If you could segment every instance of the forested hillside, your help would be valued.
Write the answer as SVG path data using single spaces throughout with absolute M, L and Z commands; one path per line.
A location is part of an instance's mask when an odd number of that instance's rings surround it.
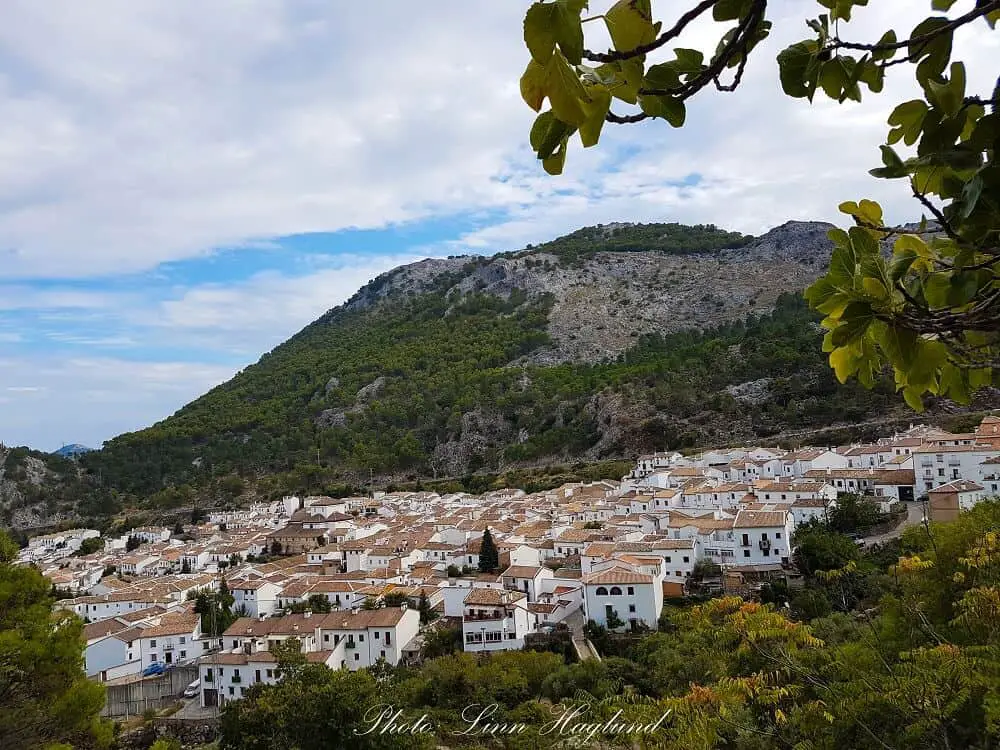
M 823 437 L 842 440 L 859 431 L 884 432 L 886 418 L 905 409 L 888 387 L 839 386 L 828 367 L 816 319 L 797 292 L 822 272 L 828 255 L 827 225 L 791 222 L 755 239 L 706 226 L 620 225 L 587 228 L 544 245 L 491 258 L 465 257 L 424 261 L 386 273 L 227 382 L 150 428 L 113 439 L 102 450 L 82 454 L 77 460 L 86 471 L 52 497 L 39 488 L 17 499 L 58 520 L 72 511 L 74 492 L 88 486 L 85 517 L 101 517 L 125 505 L 158 511 L 233 502 L 249 490 L 263 496 L 291 492 L 345 493 L 367 486 L 450 478 L 471 487 L 469 478 L 548 465 L 626 459 L 647 451 L 779 439 L 786 444 L 815 438 L 814 430 L 833 425 L 849 428 Z
M 816 427 L 883 414 L 895 403 L 889 391 L 838 387 L 826 366 L 815 318 L 794 293 L 822 269 L 825 225 L 789 224 L 758 240 L 712 227 L 674 225 L 593 226 L 541 246 L 492 258 L 455 258 L 406 266 L 374 280 L 343 307 L 334 309 L 230 381 L 151 428 L 115 439 L 102 452 L 85 455 L 81 462 L 129 493 L 157 496 L 154 505 L 183 504 L 208 478 L 237 474 L 245 485 L 270 475 L 267 486 L 332 491 L 376 478 L 380 482 L 467 475 L 551 462 L 629 458 L 641 452 L 771 436 L 789 429 Z

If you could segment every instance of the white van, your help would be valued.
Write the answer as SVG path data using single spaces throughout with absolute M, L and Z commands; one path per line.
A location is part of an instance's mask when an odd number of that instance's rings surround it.
M 200 690 L 201 683 L 200 679 L 196 679 L 196 680 L 189 684 L 183 693 L 183 697 L 190 698 L 197 696 Z

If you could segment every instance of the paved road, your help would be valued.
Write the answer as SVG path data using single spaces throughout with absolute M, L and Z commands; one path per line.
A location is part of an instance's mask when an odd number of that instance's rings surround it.
M 865 546 L 869 547 L 889 541 L 900 537 L 906 528 L 920 524 L 922 522 L 924 509 L 922 502 L 913 501 L 906 503 L 907 507 L 907 515 L 899 526 L 885 534 L 864 538 Z
M 216 707 L 201 708 L 199 696 L 191 699 L 183 699 L 184 705 L 181 709 L 174 713 L 171 718 L 186 719 L 196 719 L 217 718 L 220 713 L 220 709 Z

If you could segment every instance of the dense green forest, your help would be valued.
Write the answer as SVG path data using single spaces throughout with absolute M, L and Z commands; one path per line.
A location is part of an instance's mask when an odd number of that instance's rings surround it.
M 111 441 L 103 451 L 83 455 L 81 462 L 118 489 L 143 495 L 234 473 L 251 480 L 261 475 L 290 473 L 289 482 L 380 474 L 404 478 L 435 475 L 434 448 L 463 436 L 463 415 L 478 411 L 489 421 L 495 440 L 469 462 L 465 472 L 496 471 L 511 465 L 570 460 L 586 454 L 610 427 L 593 405 L 595 394 L 619 395 L 626 411 L 615 415 L 624 435 L 590 458 L 630 457 L 645 450 L 685 448 L 734 439 L 734 423 L 749 437 L 765 437 L 785 429 L 864 419 L 884 412 L 895 403 L 891 390 L 838 386 L 827 367 L 814 317 L 798 295 L 781 296 L 773 313 L 719 326 L 715 329 L 641 338 L 617 361 L 539 366 L 518 360 L 545 345 L 548 298 L 515 293 L 507 300 L 482 295 L 426 293 L 399 303 L 358 311 L 337 310 L 313 324 L 234 378 L 155 426 Z M 771 377 L 770 396 L 759 403 L 739 402 L 725 391 L 726 386 Z M 323 428 L 319 416 L 329 409 L 342 414 L 343 424 Z M 360 403 L 357 392 L 374 382 L 380 386 Z
M 661 223 L 643 224 L 628 224 L 601 225 L 582 228 L 562 237 L 537 246 L 529 246 L 526 250 L 509 254 L 515 257 L 541 252 L 555 255 L 561 264 L 576 265 L 600 252 L 640 252 L 653 251 L 673 255 L 681 255 L 708 252 L 726 248 L 734 248 L 749 244 L 755 237 L 720 229 L 713 225 L 686 225 L 675 223 Z

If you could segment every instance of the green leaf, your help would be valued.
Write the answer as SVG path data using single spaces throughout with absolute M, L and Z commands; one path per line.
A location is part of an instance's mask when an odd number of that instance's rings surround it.
M 556 40 L 561 50 L 569 62 L 573 64 L 580 64 L 584 47 L 584 37 L 581 18 L 581 9 L 586 6 L 586 2 L 568 2 L 564 0 L 557 3 L 559 9 L 556 18 Z
M 819 47 L 817 42 L 810 40 L 791 45 L 781 52 L 777 58 L 779 66 L 779 76 L 783 91 L 789 96 L 795 98 L 802 98 L 811 97 L 816 87 L 819 72 L 816 57 Z
M 949 117 L 953 117 L 958 114 L 963 104 L 965 93 L 965 74 L 964 65 L 960 62 L 956 62 L 951 65 L 951 77 L 943 82 L 931 80 L 927 83 L 929 98 L 937 106 Z
M 704 55 L 701 51 L 693 49 L 675 48 L 674 50 L 676 57 L 674 68 L 680 73 L 700 73 L 704 67 Z
M 819 76 L 819 83 L 824 92 L 829 98 L 840 101 L 847 92 L 852 71 L 848 66 L 845 58 L 837 56 L 822 64 Z
M 667 62 L 658 64 L 651 67 L 645 72 L 643 89 L 651 90 L 674 90 L 679 88 L 681 84 L 677 69 L 676 68 L 674 62 Z
M 597 144 L 605 121 L 605 117 L 610 107 L 611 101 L 611 95 L 606 88 L 598 86 L 587 86 L 589 102 L 586 106 L 587 118 L 580 126 L 579 130 L 582 143 L 585 148 L 590 147 Z
M 653 23 L 650 0 L 619 0 L 604 14 L 604 19 L 616 51 L 631 51 L 643 45 L 651 43 L 656 38 L 656 30 Z
M 841 324 L 832 331 L 831 341 L 835 347 L 842 347 L 864 335 L 875 318 L 871 305 L 865 302 L 856 301 L 848 304 L 841 315 Z
M 532 58 L 540 64 L 545 66 L 549 61 L 556 45 L 556 31 L 558 8 L 555 3 L 538 2 L 530 6 L 525 16 L 523 27 L 524 40 Z
M 547 65 L 557 43 L 568 60 L 574 64 L 580 64 L 584 42 L 580 13 L 587 4 L 584 0 L 556 0 L 556 2 L 539 2 L 532 5 L 527 11 L 524 22 L 524 39 L 533 59 L 542 65 Z
M 572 133 L 572 127 L 557 119 L 551 110 L 539 114 L 531 129 L 529 137 L 530 143 L 540 159 L 549 158 L 562 141 Z
M 551 175 L 556 176 L 561 174 L 563 170 L 565 162 L 568 144 L 568 136 L 560 144 L 558 149 L 550 156 L 542 160 L 543 167 L 546 172 Z
M 717 22 L 722 22 L 736 20 L 747 14 L 751 4 L 748 0 L 718 0 L 713 7 L 713 19 Z
M 974 210 L 983 190 L 984 183 L 981 175 L 977 175 L 966 184 L 962 193 L 962 207 L 960 215 L 963 220 L 968 219 Z
M 684 101 L 668 95 L 655 96 L 651 95 L 644 95 L 639 97 L 639 104 L 643 111 L 651 116 L 663 118 L 673 127 L 677 128 L 683 126 L 686 115 L 686 109 Z
M 905 102 L 895 108 L 888 119 L 888 124 L 896 127 L 906 145 L 913 145 L 919 137 L 925 119 L 928 112 L 928 106 L 924 101 L 919 99 Z
M 932 0 L 932 6 L 933 10 L 942 11 L 947 11 L 954 5 L 957 0 Z
M 907 404 L 915 411 L 919 413 L 924 411 L 924 407 L 921 395 L 921 391 L 910 387 L 903 388 L 903 397 Z
M 554 113 L 557 118 L 570 125 L 578 127 L 588 118 L 584 106 L 587 95 L 577 73 L 567 62 L 561 53 L 556 52 L 550 59 L 546 67 L 545 86 Z
M 917 25 L 911 33 L 910 39 L 938 33 L 930 42 L 911 42 L 906 50 L 914 63 L 920 60 L 921 64 L 918 69 L 918 79 L 923 82 L 943 73 L 951 57 L 953 30 L 943 31 L 950 21 L 944 17 L 929 17 Z
M 546 69 L 533 58 L 529 62 L 520 80 L 520 91 L 523 99 L 535 112 L 539 111 L 546 95 Z
M 897 41 L 895 31 L 891 29 L 884 33 L 877 43 L 877 46 L 888 45 L 894 45 Z M 895 54 L 897 50 L 885 50 L 879 51 L 877 50 L 872 52 L 872 56 L 873 60 L 881 61 L 891 59 Z

